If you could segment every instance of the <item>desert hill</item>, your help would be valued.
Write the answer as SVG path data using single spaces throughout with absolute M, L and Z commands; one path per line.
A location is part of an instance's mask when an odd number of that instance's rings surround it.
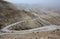
M 0 28 L 4 27 L 5 26 L 19 21 L 24 20 L 24 18 L 29 17 L 26 13 L 25 15 L 25 12 L 22 10 L 15 9 L 17 8 L 12 4 L 5 1 L 0 1 Z
M 14 4 L 1 0 L 0 1 L 0 39 L 60 39 L 60 14 L 58 13 L 53 12 L 46 10 L 42 9 L 38 9 L 28 8 L 22 9 L 21 6 L 18 10 L 18 6 L 17 8 Z M 51 26 L 50 27 L 50 25 L 51 25 Z
M 17 25 L 16 26 L 20 27 L 18 26 L 22 27 L 20 26 L 27 27 L 34 28 L 46 25 L 60 25 L 60 19 L 59 21 L 60 17 L 60 14 L 59 13 L 55 13 L 50 11 L 42 10 L 44 9 L 38 10 L 40 9 L 31 9 L 33 8 L 28 9 L 30 8 L 21 10 L 17 9 L 17 7 L 10 3 L 5 1 L 0 1 L 0 28 L 4 28 L 4 27 L 17 22 L 24 21 L 19 24 Z

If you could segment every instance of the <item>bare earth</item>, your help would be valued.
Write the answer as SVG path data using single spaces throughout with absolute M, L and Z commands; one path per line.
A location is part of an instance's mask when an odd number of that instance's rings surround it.
M 8 34 L 0 35 L 0 39 L 60 39 L 60 30 L 58 29 L 56 30 L 43 32 L 37 32 L 33 33 L 35 32 L 24 34 Z

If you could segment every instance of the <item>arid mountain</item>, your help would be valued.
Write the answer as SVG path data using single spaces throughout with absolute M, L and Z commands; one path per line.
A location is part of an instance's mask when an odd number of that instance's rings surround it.
M 15 23 L 15 22 L 24 21 L 22 24 L 21 22 L 21 25 L 19 23 L 19 26 L 25 26 L 27 27 L 28 26 L 32 27 L 35 26 L 37 27 L 38 26 L 34 23 L 36 22 L 31 21 L 27 21 L 25 22 L 25 20 L 31 20 L 33 16 L 34 19 L 35 15 L 29 13 L 32 13 L 24 10 L 21 10 L 17 9 L 14 5 L 5 1 L 0 1 L 0 28 L 3 28 L 7 26 L 8 25 Z M 31 17 L 30 18 L 30 16 L 31 16 Z
M 10 24 L 20 21 L 24 20 L 26 17 L 30 17 L 26 14 L 25 13 L 23 10 L 19 10 L 12 4 L 5 1 L 0 1 L 0 28 L 1 28 Z
M 46 25 L 60 25 L 60 19 L 59 21 L 60 17 L 60 14 L 59 13 L 55 13 L 50 11 L 47 11 L 43 9 L 38 9 L 28 8 L 24 9 L 20 8 L 23 10 L 20 10 L 17 8 L 12 4 L 8 2 L 4 1 L 0 1 L 0 28 L 2 28 L 8 25 L 21 21 L 24 21 L 19 24 L 18 24 L 21 28 L 21 26 L 26 27 L 34 28 Z M 33 20 L 33 21 L 32 22 L 32 20 Z
M 25 8 L 21 7 L 17 7 L 13 4 L 2 0 L 0 2 L 0 39 L 60 39 L 60 13 L 52 12 L 48 10 L 43 9 L 39 8 L 41 9 L 35 8 L 27 8 L 23 7 Z
M 16 6 L 26 8 L 34 8 L 32 9 L 36 8 L 39 9 L 43 9 L 54 12 L 59 13 L 60 13 L 60 7 L 59 3 L 60 5 L 59 1 L 58 3 L 49 4 L 48 2 L 48 4 L 44 3 L 34 4 L 15 4 Z

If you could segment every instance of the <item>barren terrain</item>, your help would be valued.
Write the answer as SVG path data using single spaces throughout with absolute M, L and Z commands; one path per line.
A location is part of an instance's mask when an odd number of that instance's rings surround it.
M 1 4 L 0 9 L 0 39 L 60 39 L 60 13 L 56 13 L 51 11 L 49 11 L 42 9 L 35 9 L 31 8 L 25 9 L 18 9 L 17 7 L 10 3 L 5 1 L 0 1 L 0 6 Z

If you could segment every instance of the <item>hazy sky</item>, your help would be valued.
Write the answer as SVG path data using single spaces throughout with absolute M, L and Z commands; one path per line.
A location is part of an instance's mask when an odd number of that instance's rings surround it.
M 59 3 L 60 1 L 60 0 L 5 0 L 13 3 L 26 3 L 30 4 L 41 3 Z

